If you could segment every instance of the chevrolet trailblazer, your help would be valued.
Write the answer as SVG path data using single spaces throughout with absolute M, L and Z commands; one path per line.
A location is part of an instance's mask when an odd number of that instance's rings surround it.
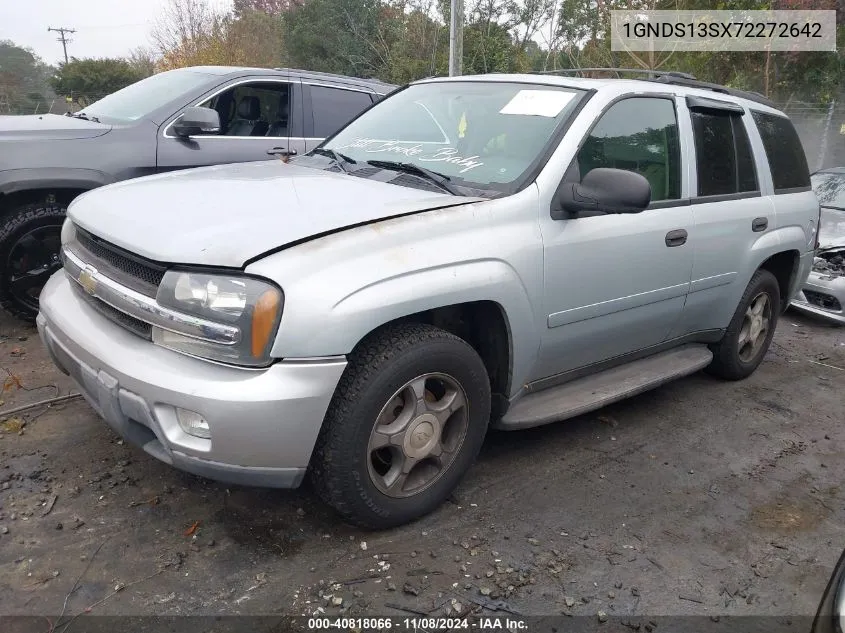
M 700 370 L 734 381 L 754 373 L 766 354 L 780 316 L 808 276 L 818 235 L 819 203 L 811 187 L 806 158 L 790 120 L 763 97 L 668 74 L 654 80 L 590 79 L 531 75 L 498 75 L 428 79 L 408 85 L 373 106 L 313 150 L 291 160 L 208 167 L 135 179 L 98 188 L 73 200 L 62 233 L 62 269 L 50 278 L 41 294 L 38 327 L 55 363 L 74 378 L 88 401 L 118 434 L 175 468 L 222 481 L 261 486 L 296 487 L 308 474 L 322 498 L 350 521 L 377 529 L 408 522 L 439 507 L 476 459 L 488 428 L 521 429 L 567 419 Z

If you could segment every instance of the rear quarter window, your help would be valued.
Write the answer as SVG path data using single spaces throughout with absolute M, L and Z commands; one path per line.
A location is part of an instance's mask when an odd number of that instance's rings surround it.
M 752 116 L 761 136 L 768 162 L 771 171 L 775 193 L 782 193 L 789 190 L 802 189 L 809 189 L 811 184 L 807 160 L 804 150 L 794 126 L 788 118 L 752 110 Z

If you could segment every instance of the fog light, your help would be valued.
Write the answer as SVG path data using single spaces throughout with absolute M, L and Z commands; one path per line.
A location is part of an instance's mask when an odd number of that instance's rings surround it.
M 176 407 L 176 415 L 180 426 L 187 434 L 206 439 L 210 439 L 210 429 L 208 423 L 201 415 L 196 412 Z

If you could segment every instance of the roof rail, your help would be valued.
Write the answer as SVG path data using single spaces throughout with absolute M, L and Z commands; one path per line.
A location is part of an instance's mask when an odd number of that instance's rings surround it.
M 276 67 L 272 69 L 276 71 L 294 72 L 329 78 L 352 79 L 356 79 L 363 81 L 388 85 L 393 85 L 378 78 L 362 78 L 349 76 L 336 73 L 332 73 L 294 68 L 280 67 Z
M 543 71 L 535 71 L 535 74 L 562 74 L 592 72 L 614 72 L 618 75 L 623 72 L 627 73 L 646 74 L 655 77 L 667 76 L 695 80 L 693 75 L 686 73 L 674 71 L 662 71 L 638 68 L 639 69 L 625 68 L 579 68 L 575 69 L 559 69 Z
M 672 76 L 663 76 L 650 80 L 656 82 L 708 90 L 744 99 L 774 108 L 778 108 L 777 104 L 761 94 L 753 91 L 747 91 L 731 88 L 718 84 L 680 77 Z
M 540 71 L 535 74 L 561 74 L 605 71 L 620 73 L 624 72 L 651 75 L 643 79 L 648 81 L 708 90 L 744 99 L 774 108 L 779 106 L 760 93 L 731 88 L 718 84 L 706 82 L 696 79 L 692 74 L 674 71 L 660 71 L 645 69 L 607 68 L 581 68 L 579 69 L 562 69 L 550 71 Z

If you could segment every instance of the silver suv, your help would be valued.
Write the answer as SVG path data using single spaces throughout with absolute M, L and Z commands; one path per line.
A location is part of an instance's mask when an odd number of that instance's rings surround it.
M 62 234 L 63 270 L 51 277 L 40 298 L 39 329 L 57 365 L 75 378 L 89 402 L 117 433 L 168 465 L 225 482 L 295 488 L 309 473 L 321 497 L 351 521 L 376 529 L 401 524 L 432 511 L 451 493 L 476 458 L 488 428 L 521 429 L 570 418 L 700 370 L 731 380 L 746 378 L 762 363 L 780 315 L 809 275 L 820 214 L 801 145 L 790 121 L 763 98 L 669 74 L 657 80 L 598 80 L 529 75 L 488 75 L 415 82 L 374 105 L 313 151 L 290 160 L 203 168 L 124 181 L 84 194 L 72 203 Z

